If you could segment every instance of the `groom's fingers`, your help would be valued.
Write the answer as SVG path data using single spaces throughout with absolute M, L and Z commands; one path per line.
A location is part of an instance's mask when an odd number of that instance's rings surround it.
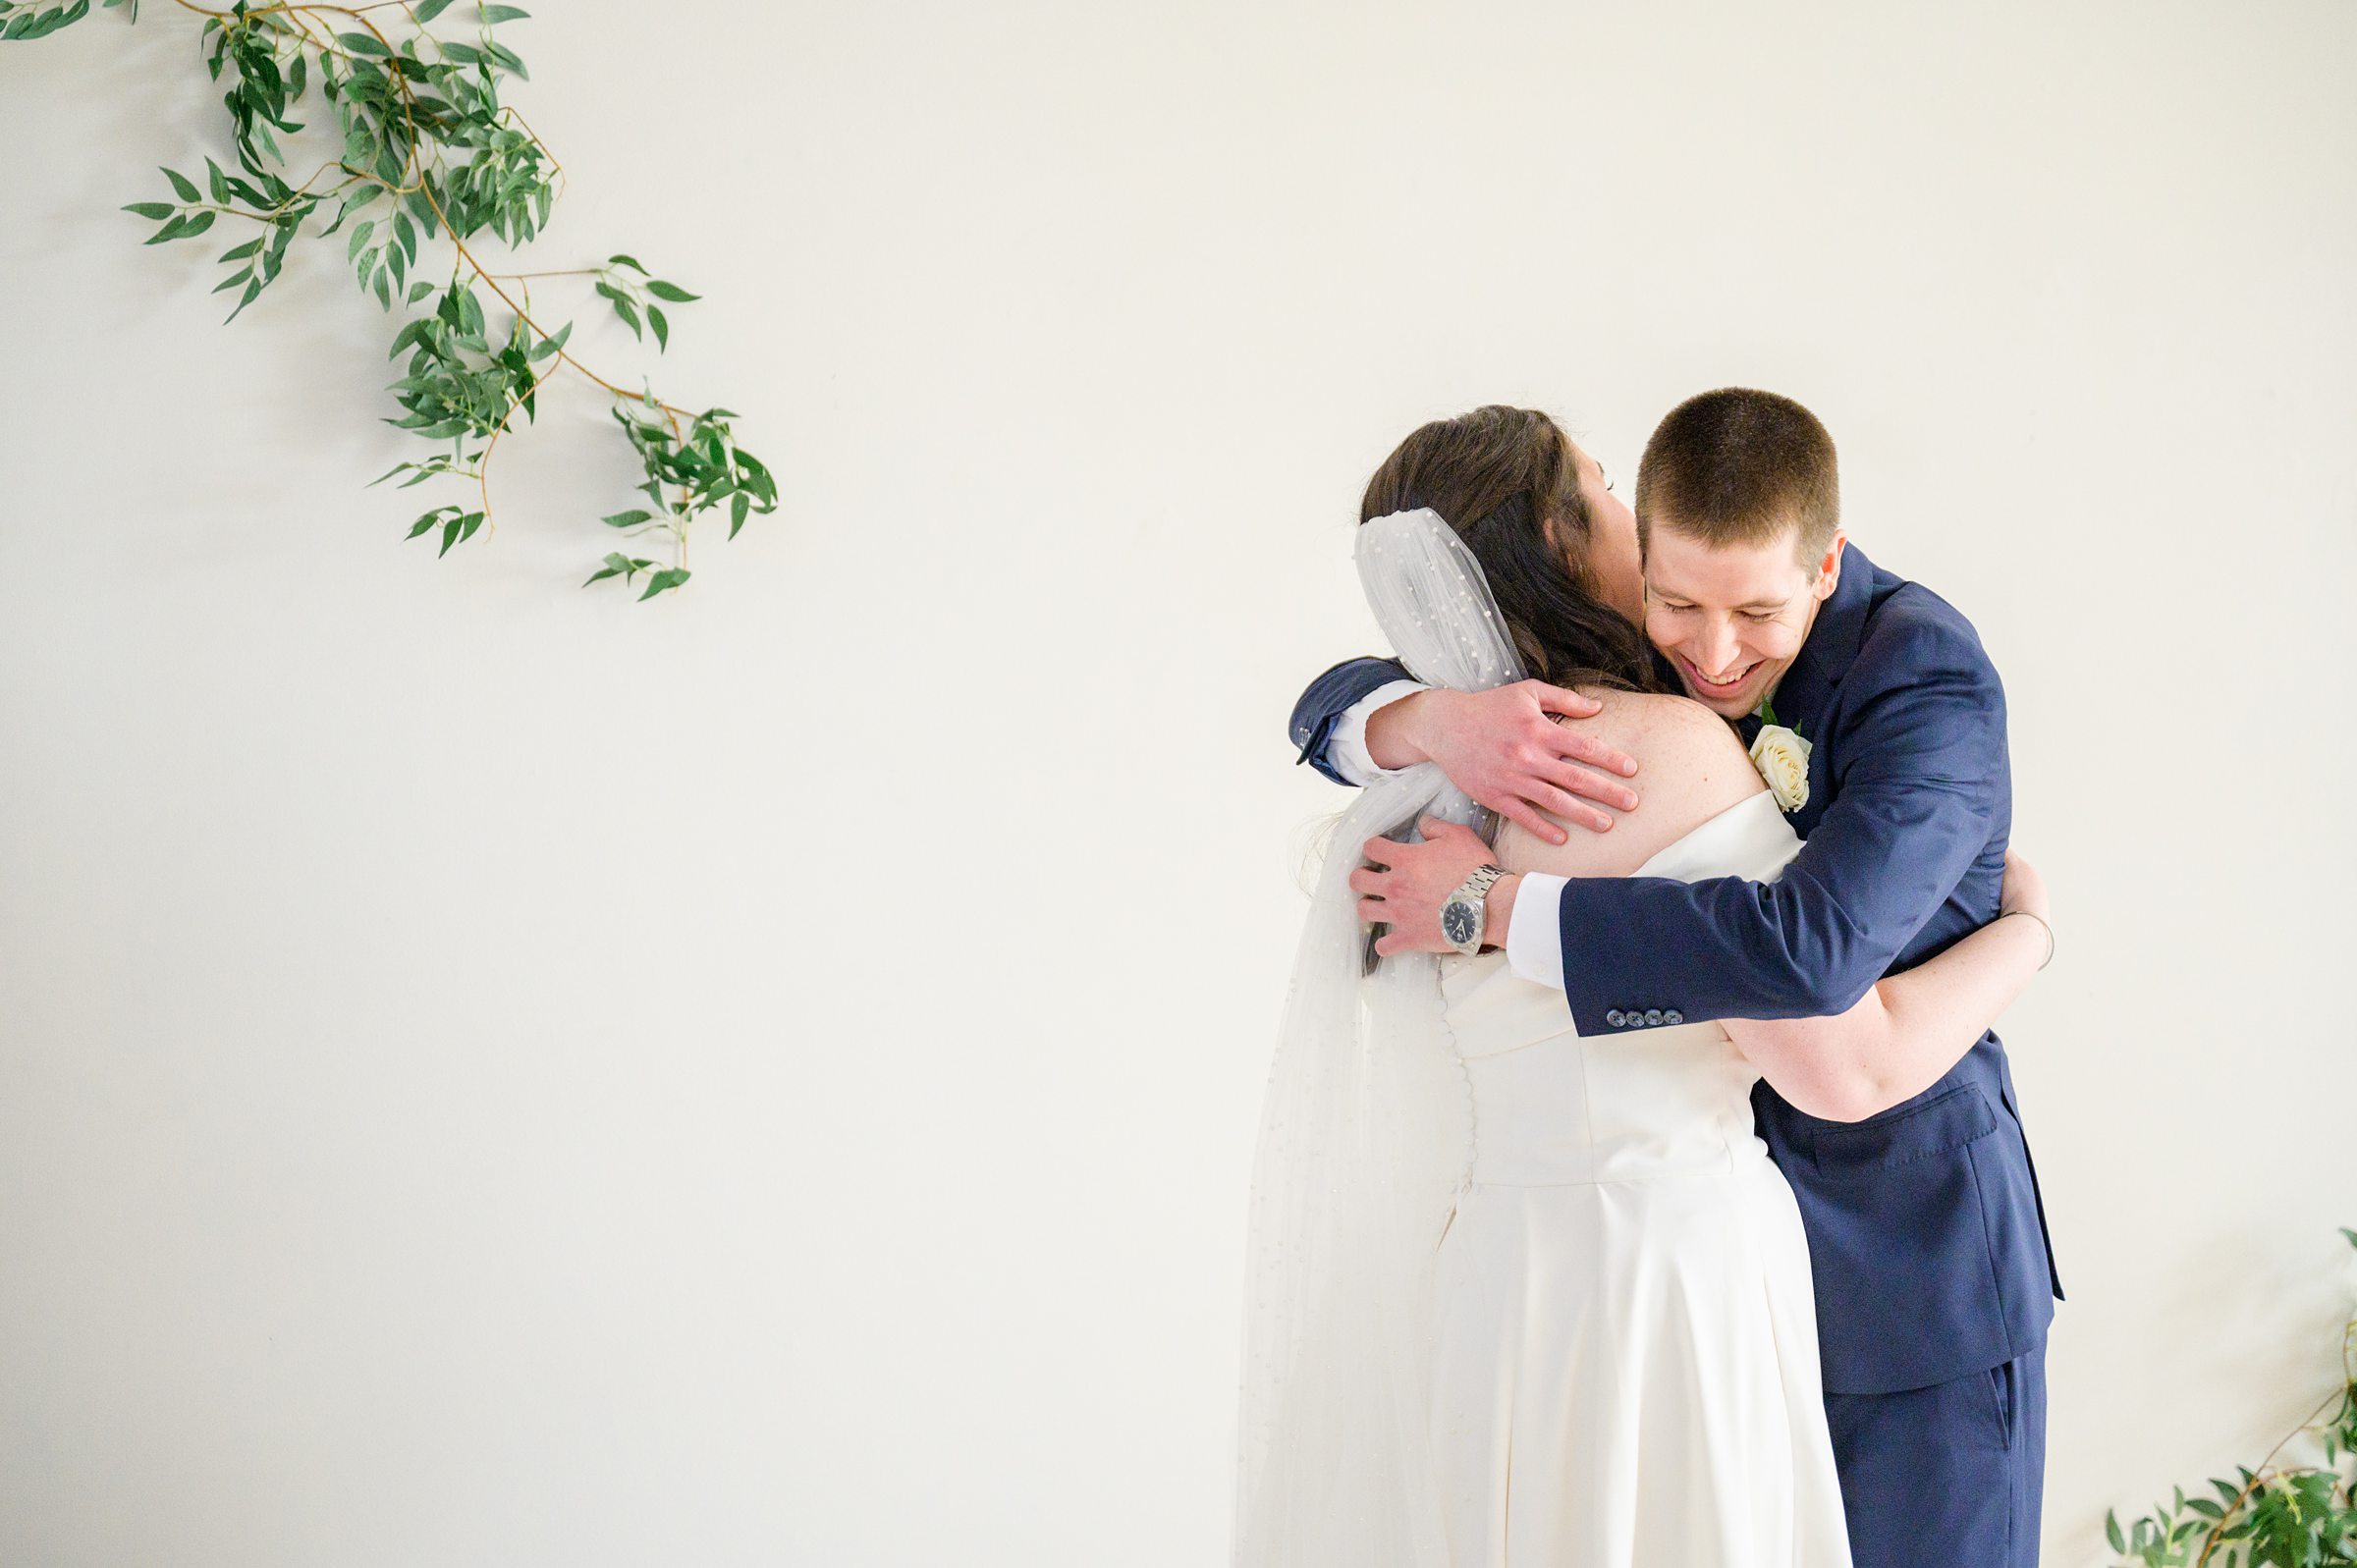
M 1595 833 L 1604 833 L 1611 829 L 1614 821 L 1608 814 L 1588 804 L 1565 790 L 1542 784 L 1534 785 L 1531 793 L 1536 804 L 1563 821 Z
M 1637 792 L 1625 784 L 1579 762 L 1566 760 L 1546 767 L 1537 774 L 1535 781 L 1621 811 L 1633 811 L 1640 800 Z
M 1546 747 L 1564 759 L 1588 764 L 1624 777 L 1631 776 L 1637 771 L 1637 763 L 1626 754 L 1600 741 L 1584 731 L 1570 727 L 1557 726 L 1554 732 L 1545 738 Z
M 1603 710 L 1600 702 L 1577 692 L 1533 679 L 1527 683 L 1541 710 L 1578 719 L 1594 717 Z
M 1507 797 L 1493 806 L 1503 817 L 1515 823 L 1544 842 L 1559 845 L 1566 841 L 1567 836 L 1563 829 L 1547 819 L 1527 801 L 1516 797 Z
M 1447 843 L 1460 839 L 1462 847 L 1469 848 L 1480 846 L 1480 839 L 1470 827 L 1428 814 L 1418 818 L 1417 828 L 1427 844 Z

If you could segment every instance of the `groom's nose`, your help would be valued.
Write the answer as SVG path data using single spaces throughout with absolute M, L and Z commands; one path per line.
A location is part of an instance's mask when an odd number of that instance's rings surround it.
M 1738 640 L 1730 622 L 1715 619 L 1705 629 L 1696 662 L 1706 676 L 1716 678 L 1733 662 L 1738 649 Z

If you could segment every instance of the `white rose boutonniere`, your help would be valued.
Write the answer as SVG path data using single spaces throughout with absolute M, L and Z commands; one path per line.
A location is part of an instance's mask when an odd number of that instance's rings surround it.
M 1790 728 L 1778 724 L 1772 706 L 1764 701 L 1758 715 L 1764 722 L 1748 752 L 1781 809 L 1788 814 L 1805 806 L 1809 795 L 1808 764 L 1812 743 Z

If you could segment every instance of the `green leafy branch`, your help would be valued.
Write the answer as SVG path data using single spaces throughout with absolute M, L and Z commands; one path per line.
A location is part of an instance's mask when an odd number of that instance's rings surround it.
M 232 321 L 280 278 L 289 248 L 308 218 L 325 216 L 310 238 L 323 239 L 349 226 L 345 261 L 382 311 L 406 314 L 386 357 L 409 356 L 391 390 L 404 412 L 385 421 L 444 448 L 379 475 L 409 474 L 400 489 L 439 477 L 472 481 L 472 505 L 441 505 L 414 519 L 409 538 L 440 534 L 440 555 L 494 525 L 489 460 L 520 412 L 535 421 L 540 385 L 566 369 L 602 388 L 643 466 L 649 506 L 604 519 L 633 536 L 655 532 L 670 542 L 672 565 L 613 555 L 589 582 L 649 572 L 645 600 L 685 583 L 688 529 L 700 515 L 726 503 L 733 539 L 751 513 L 774 513 L 779 497 L 771 470 L 737 445 L 731 409 L 690 410 L 600 376 L 567 349 L 573 323 L 546 324 L 531 305 L 533 279 L 584 278 L 636 338 L 668 351 L 672 307 L 700 297 L 623 253 L 595 267 L 494 273 L 476 253 L 489 236 L 514 250 L 540 237 L 566 178 L 554 154 L 499 92 L 506 77 L 529 80 L 523 61 L 493 30 L 527 17 L 518 6 L 474 3 L 471 39 L 438 36 L 430 27 L 457 0 L 385 0 L 361 6 L 238 0 L 226 11 L 175 0 L 205 19 L 199 40 L 212 81 L 223 81 L 236 171 L 207 156 L 203 183 L 166 167 L 171 199 L 131 202 L 123 209 L 158 225 L 147 244 L 196 238 L 224 219 L 258 231 L 215 258 L 226 273 L 213 292 L 240 291 Z M 331 153 L 299 185 L 280 137 L 297 138 L 306 127 L 288 116 L 310 92 L 314 76 L 335 127 Z M 39 38 L 83 18 L 89 0 L 0 0 L 0 41 Z M 369 14 L 398 12 L 398 42 Z M 101 0 L 107 10 L 124 5 L 136 23 L 138 0 Z
M 0 41 L 38 38 L 82 19 L 89 9 L 88 0 L 72 0 L 71 4 L 38 5 L 22 0 L 0 0 Z M 127 0 L 102 0 L 103 6 L 109 9 L 125 4 Z M 136 20 L 137 0 L 128 0 L 131 17 Z
M 2353 1315 L 2343 1331 L 2341 1386 L 2264 1458 L 2258 1470 L 2237 1466 L 2237 1479 L 2211 1478 L 2217 1499 L 2175 1487 L 2171 1506 L 2158 1505 L 2123 1531 L 2114 1511 L 2107 1514 L 2108 1542 L 2123 1563 L 2155 1568 L 2346 1568 L 2357 1563 L 2357 1496 L 2353 1496 L 2350 1464 L 2357 1456 L 2357 1315 Z M 2276 1466 L 2275 1461 L 2296 1438 L 2314 1437 L 2322 1451 L 2322 1464 Z M 2342 1228 L 2342 1235 L 2357 1248 L 2357 1230 Z
M 616 313 L 639 336 L 641 311 L 647 325 L 654 331 L 660 351 L 668 347 L 668 320 L 663 310 L 651 300 L 660 299 L 676 303 L 691 301 L 700 297 L 675 284 L 646 275 L 646 269 L 627 254 L 611 257 L 611 272 L 603 268 L 596 292 L 610 300 Z M 642 284 L 634 281 L 621 268 L 628 268 L 647 280 Z

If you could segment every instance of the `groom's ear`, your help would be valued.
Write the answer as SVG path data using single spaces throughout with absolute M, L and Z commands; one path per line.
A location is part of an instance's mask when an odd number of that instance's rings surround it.
M 1815 596 L 1821 601 L 1830 598 L 1837 587 L 1846 538 L 1844 533 L 1836 531 L 1829 542 L 1825 555 L 1817 567 L 1817 577 L 1814 586 Z

